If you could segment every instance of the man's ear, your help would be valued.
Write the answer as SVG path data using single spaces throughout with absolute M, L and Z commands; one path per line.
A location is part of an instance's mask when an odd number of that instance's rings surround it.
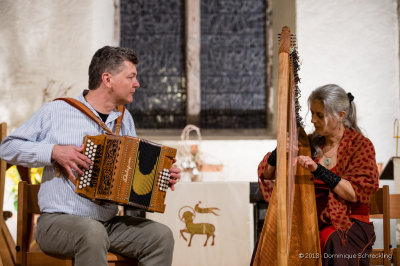
M 107 87 L 111 87 L 111 74 L 106 72 L 104 73 L 103 73 L 101 77 L 102 77 L 102 81 Z

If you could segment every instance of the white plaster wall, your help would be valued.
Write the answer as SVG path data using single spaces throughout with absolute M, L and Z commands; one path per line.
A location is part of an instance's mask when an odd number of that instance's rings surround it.
M 15 0 L 0 0 L 0 122 L 8 122 L 8 134 L 22 123 L 45 102 L 61 96 L 76 97 L 82 90 L 87 88 L 88 67 L 93 53 L 99 48 L 105 45 L 116 45 L 114 34 L 114 0 L 37 0 L 33 1 Z M 16 213 L 10 193 L 13 183 L 8 179 L 6 183 L 4 209 L 13 211 L 14 216 L 6 221 L 15 240 L 16 234 Z M 43 92 L 46 87 L 48 89 L 47 93 Z
M 106 44 L 113 44 L 114 11 L 113 0 L 60 0 L 56 1 L 48 0 L 25 1 L 21 0 L 1 0 L 0 6 L 0 120 L 9 123 L 9 132 L 17 127 L 45 102 L 57 97 L 66 95 L 74 97 L 87 87 L 87 69 L 94 51 Z M 43 91 L 48 88 L 47 94 Z
M 375 145 L 377 161 L 385 164 L 395 153 L 395 142 L 393 138 L 393 124 L 395 118 L 400 118 L 399 82 L 398 25 L 395 0 L 355 0 L 351 1 L 343 0 L 324 1 L 312 0 L 297 1 L 297 27 L 296 31 L 300 56 L 302 60 L 302 64 L 300 74 L 301 80 L 303 115 L 307 109 L 306 100 L 311 91 L 319 86 L 330 83 L 336 83 L 354 95 L 358 114 L 359 125 Z M 310 123 L 310 114 L 306 119 L 308 133 L 312 130 Z
M 223 164 L 223 170 L 220 172 L 205 172 L 200 173 L 202 181 L 257 181 L 257 168 L 259 163 L 263 158 L 267 151 L 272 151 L 276 146 L 276 140 L 204 140 L 200 142 L 199 147 L 201 159 L 208 164 Z M 183 149 L 182 145 L 199 144 L 196 142 L 191 141 L 185 144 L 179 141 L 161 141 L 162 144 L 179 149 Z
M 115 4 L 119 2 L 116 0 L 91 0 L 92 3 L 91 12 L 92 19 L 91 24 L 91 48 L 90 59 L 95 51 L 102 47 L 106 45 L 115 46 L 119 46 L 119 37 L 114 30 L 115 23 L 114 18 L 115 12 L 119 12 L 119 9 L 116 10 Z M 119 33 L 119 30 L 116 31 Z M 89 62 L 87 66 L 89 66 Z

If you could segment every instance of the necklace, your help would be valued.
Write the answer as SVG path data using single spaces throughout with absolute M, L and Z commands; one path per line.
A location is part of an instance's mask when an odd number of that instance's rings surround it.
M 324 164 L 327 166 L 329 166 L 332 161 L 332 159 L 331 158 L 336 155 L 336 153 L 335 149 L 337 146 L 336 144 L 331 148 L 325 152 L 324 151 L 324 156 L 326 157 L 324 161 Z M 330 155 L 331 151 L 335 151 L 332 154 L 331 153 Z

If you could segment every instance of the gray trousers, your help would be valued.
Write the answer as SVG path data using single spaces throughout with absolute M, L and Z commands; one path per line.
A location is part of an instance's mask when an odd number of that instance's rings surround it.
M 107 265 L 107 252 L 110 251 L 129 257 L 139 259 L 139 265 L 171 265 L 174 245 L 174 240 L 171 230 L 165 225 L 149 220 L 137 217 L 125 216 L 117 216 L 106 222 L 100 222 L 95 220 L 73 215 L 58 213 L 43 213 L 38 219 L 37 224 L 36 239 L 38 244 L 42 251 L 51 255 L 61 255 L 74 258 L 76 266 L 88 266 L 92 265 L 96 266 Z

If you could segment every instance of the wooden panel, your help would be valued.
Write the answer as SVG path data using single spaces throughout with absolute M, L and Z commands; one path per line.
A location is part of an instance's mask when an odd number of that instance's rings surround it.
M 13 266 L 14 264 L 14 260 L 12 256 L 7 242 L 6 241 L 5 237 L 3 237 L 3 232 L 0 232 L 1 236 L 0 237 L 0 260 L 1 260 L 3 265 L 8 266 Z
M 40 187 L 40 185 L 26 185 L 30 188 L 28 190 L 28 194 L 27 209 L 28 213 L 33 214 L 40 214 L 40 209 L 38 203 L 38 194 Z
M 383 249 L 374 249 L 370 254 L 370 264 L 373 265 L 382 265 L 384 264 L 383 255 Z
M 393 251 L 393 264 L 396 266 L 400 266 L 400 248 L 394 248 Z
M 4 198 L 5 180 L 5 176 L 7 165 L 6 161 L 0 160 L 0 214 L 1 220 L 3 217 L 3 208 Z M 0 143 L 6 136 L 6 123 L 1 123 L 0 126 Z
M 42 252 L 27 252 L 27 265 L 33 266 L 52 265 L 64 265 L 66 266 L 73 265 L 73 259 L 61 257 L 50 256 Z M 129 259 L 120 255 L 113 253 L 109 252 L 107 257 L 108 263 L 109 261 L 109 266 L 120 266 L 137 265 L 137 259 Z
M 27 253 L 27 265 L 33 266 L 54 265 L 59 265 L 72 266 L 73 264 L 73 260 L 71 259 L 63 258 L 59 258 L 51 256 L 49 256 L 41 252 L 36 252 L 30 253 L 31 252 Z
M 109 261 L 109 266 L 114 265 L 118 266 L 131 265 L 137 265 L 138 261 L 135 259 L 130 259 L 114 253 L 110 252 L 109 252 L 107 257 L 108 263 Z
M 400 194 L 390 194 L 390 218 L 395 219 L 400 219 Z
M 371 218 L 377 218 L 382 217 L 383 209 L 382 203 L 383 201 L 383 195 L 381 187 L 371 198 L 370 201 L 370 210 Z M 381 215 L 376 217 L 374 215 Z

